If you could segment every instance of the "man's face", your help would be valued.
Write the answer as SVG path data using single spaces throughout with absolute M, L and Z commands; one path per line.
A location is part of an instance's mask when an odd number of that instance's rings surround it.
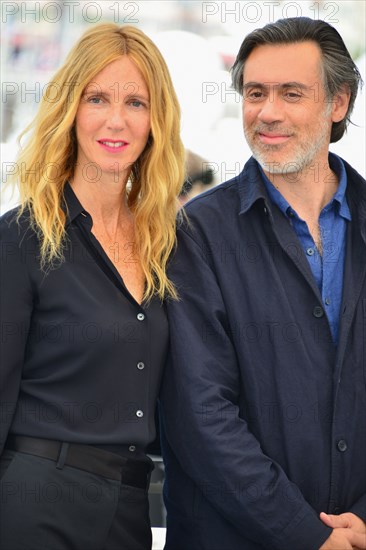
M 321 62 L 320 49 L 313 41 L 281 45 L 260 45 L 251 52 L 245 64 L 243 78 L 243 119 L 245 136 L 254 156 L 267 173 L 280 173 L 299 172 L 305 168 L 314 167 L 317 162 L 327 162 L 328 151 L 334 106 L 326 97 L 321 72 Z

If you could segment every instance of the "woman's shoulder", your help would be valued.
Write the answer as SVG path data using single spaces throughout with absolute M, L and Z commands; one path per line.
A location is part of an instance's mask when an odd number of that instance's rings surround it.
M 18 242 L 19 244 L 27 237 L 35 236 L 34 232 L 31 228 L 29 208 L 25 208 L 20 214 L 20 207 L 18 206 L 6 212 L 0 216 L 0 231 L 2 243 L 11 242 Z

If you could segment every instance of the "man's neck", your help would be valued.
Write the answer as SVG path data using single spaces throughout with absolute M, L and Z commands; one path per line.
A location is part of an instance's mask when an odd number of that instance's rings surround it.
M 321 211 L 334 195 L 338 187 L 338 177 L 331 169 L 328 162 L 322 165 L 318 162 L 315 169 L 311 167 L 298 173 L 278 174 L 265 173 L 268 178 L 299 216 L 306 221 L 310 219 L 312 223 L 318 222 L 319 216 Z

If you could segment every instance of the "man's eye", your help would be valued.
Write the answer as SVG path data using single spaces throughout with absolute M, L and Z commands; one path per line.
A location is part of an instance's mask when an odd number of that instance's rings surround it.
M 291 101 L 297 101 L 301 98 L 301 94 L 297 92 L 287 92 L 284 94 L 287 99 Z
M 263 92 L 259 91 L 255 91 L 251 92 L 248 92 L 246 95 L 246 99 L 254 101 L 263 98 Z

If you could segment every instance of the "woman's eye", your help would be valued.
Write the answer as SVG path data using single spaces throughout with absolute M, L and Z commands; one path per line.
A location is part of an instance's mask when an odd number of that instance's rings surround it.
M 138 108 L 144 105 L 143 104 L 140 100 L 132 100 L 130 103 L 131 106 Z
M 102 102 L 102 98 L 97 96 L 94 96 L 87 98 L 87 100 L 88 103 L 96 104 L 100 104 Z

